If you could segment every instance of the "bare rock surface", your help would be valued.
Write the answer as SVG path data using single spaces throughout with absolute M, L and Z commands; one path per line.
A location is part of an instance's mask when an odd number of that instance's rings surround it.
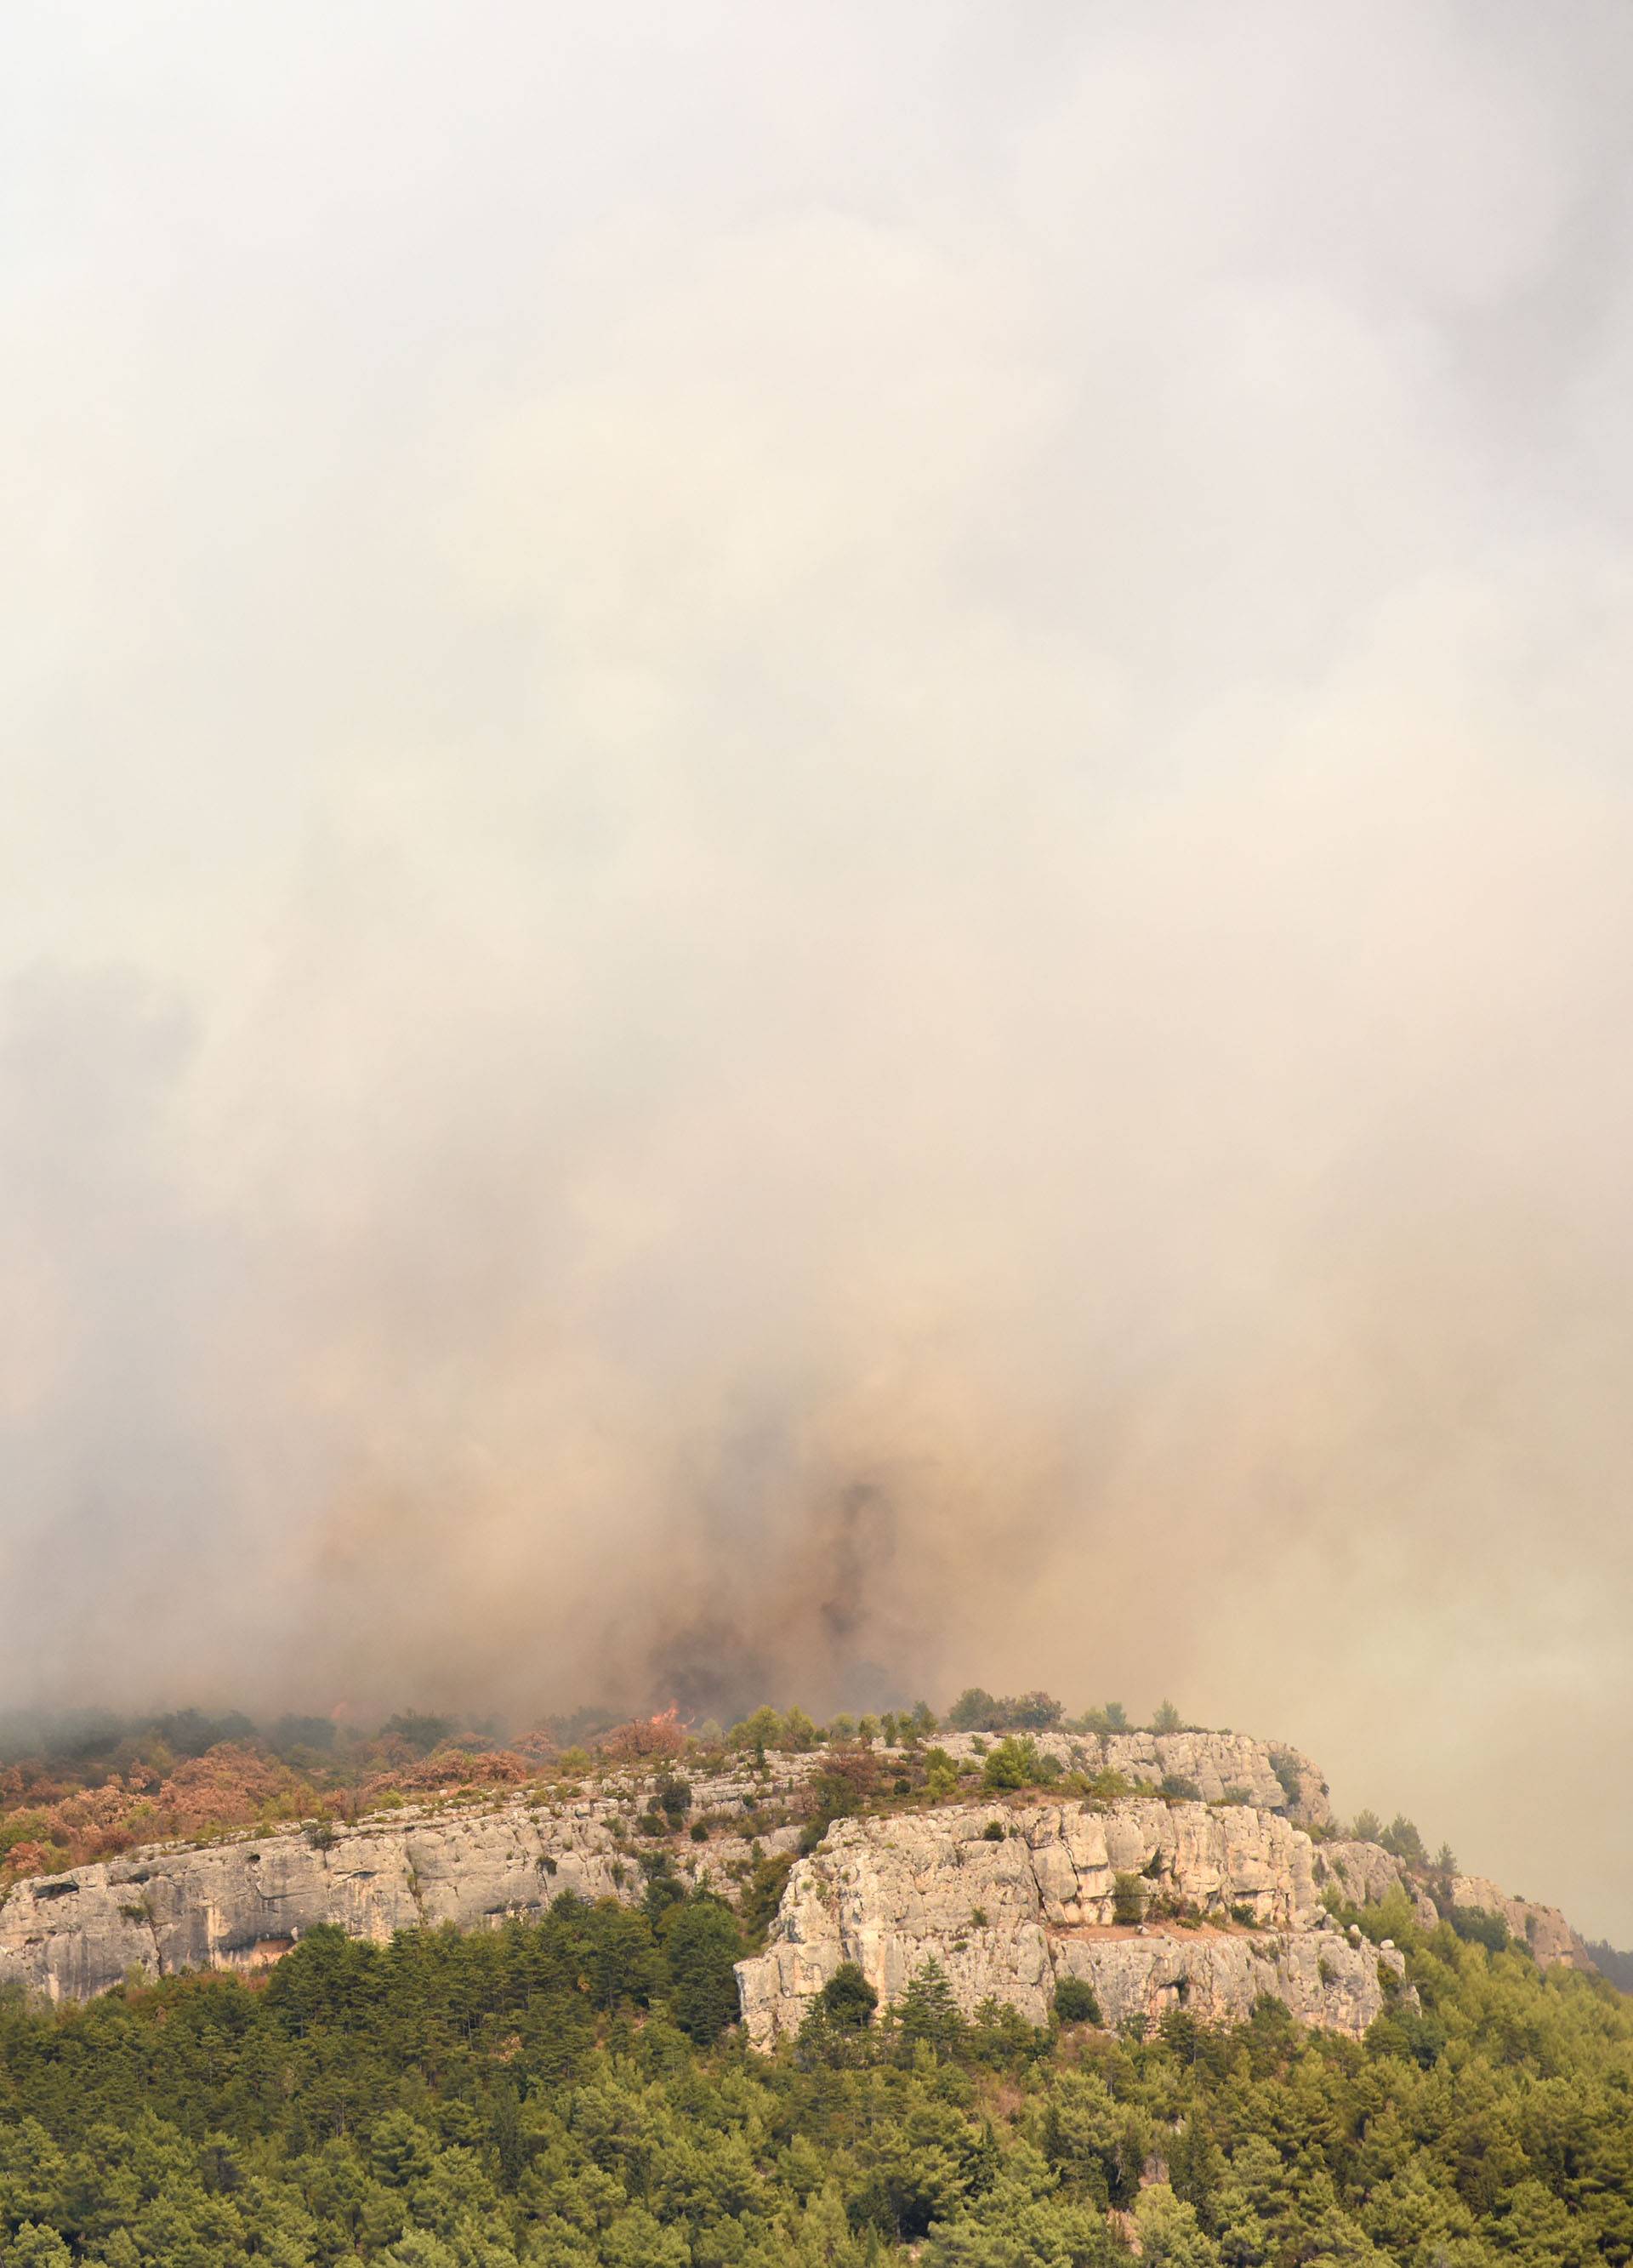
M 1315 1853 L 1316 1880 L 1324 1886 L 1330 1884 L 1348 1904 L 1358 1906 L 1381 1904 L 1393 1889 L 1400 1889 L 1412 1905 L 1416 1918 L 1424 1927 L 1432 1928 L 1440 1918 L 1432 1902 L 1410 1880 L 1398 1860 L 1377 1844 L 1349 1840 L 1323 1844 Z
M 1136 2014 L 1155 2019 L 1175 2006 L 1208 2022 L 1242 2020 L 1262 1996 L 1279 1999 L 1303 2022 L 1360 2038 L 1384 2006 L 1383 1974 L 1403 1977 L 1404 1956 L 1397 1951 L 1354 1943 L 1329 1928 L 1301 1933 L 1276 1933 L 1199 1940 L 1179 1932 L 1092 1945 L 1069 1939 L 1054 1948 L 1053 1978 L 1079 1977 L 1094 1989 L 1106 2023 L 1117 2026 Z
M 1332 1822 L 1328 1791 L 1318 1768 L 1310 1759 L 1285 1746 L 1236 1734 L 1195 1731 L 1164 1734 L 1136 1732 L 1095 1735 L 1050 1731 L 1025 1735 L 1066 1769 L 1108 1770 L 1155 1788 L 1166 1780 L 1190 1783 L 1201 1801 L 1215 1805 L 1235 1799 L 1260 1810 L 1286 1815 L 1305 1826 L 1325 1826 Z M 1001 1735 L 943 1733 L 938 1742 L 956 1761 L 981 1757 Z
M 1078 1976 L 1093 1986 L 1107 2021 L 1182 2006 L 1208 2019 L 1246 2016 L 1263 1992 L 1284 2000 L 1302 2020 L 1360 2036 L 1385 2004 L 1379 1969 L 1403 1974 L 1403 1956 L 1351 1941 L 1329 1926 L 1316 1889 L 1310 1837 L 1273 1812 L 1134 1799 L 1095 1809 L 1076 1803 L 1031 1806 L 966 1805 L 902 1817 L 837 1822 L 815 1852 L 795 1866 L 766 1953 L 738 1968 L 748 2036 L 762 2046 L 798 2029 L 813 1997 L 843 1962 L 855 1962 L 886 2003 L 898 1999 L 926 1958 L 938 1959 L 966 2014 L 990 1996 L 1037 2023 L 1047 2017 L 1059 1978 Z M 1136 1878 L 1151 1920 L 1120 1926 L 1115 1920 L 1117 1875 Z
M 1453 1903 L 1459 1907 L 1485 1911 L 1501 1918 L 1512 1937 L 1528 1948 L 1543 1968 L 1556 1963 L 1590 1972 L 1595 1968 L 1585 1942 L 1557 1908 L 1511 1896 L 1488 1878 L 1459 1874 L 1452 1884 Z

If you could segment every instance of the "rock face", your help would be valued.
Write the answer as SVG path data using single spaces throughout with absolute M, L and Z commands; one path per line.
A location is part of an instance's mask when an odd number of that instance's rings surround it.
M 1160 1734 L 1146 1732 L 1082 1736 L 1052 1732 L 1029 1734 L 1042 1753 L 1053 1756 L 1067 1769 L 1114 1770 L 1128 1779 L 1157 1787 L 1166 1779 L 1191 1783 L 1200 1800 L 1215 1805 L 1235 1797 L 1260 1810 L 1285 1815 L 1305 1826 L 1325 1826 L 1332 1822 L 1328 1787 L 1314 1763 L 1291 1749 L 1236 1734 L 1200 1732 Z M 939 1744 L 956 1759 L 977 1757 L 998 1735 L 939 1734 Z
M 1454 1905 L 1498 1915 L 1516 1940 L 1528 1947 L 1541 1966 L 1559 1963 L 1589 1972 L 1595 1967 L 1585 1943 L 1558 1909 L 1509 1896 L 1488 1878 L 1458 1875 L 1451 1887 Z
M 1183 2005 L 1205 2019 L 1247 2015 L 1262 1992 L 1281 1999 L 1301 2018 L 1359 2036 L 1385 2004 L 1379 1970 L 1401 1976 L 1403 1956 L 1353 1942 L 1329 1926 L 1315 1886 L 1311 1839 L 1272 1812 L 1135 1799 L 1095 1810 L 1070 1802 L 1010 1811 L 992 1804 L 835 1823 L 816 1852 L 795 1865 L 766 1953 L 738 1968 L 748 2036 L 762 2046 L 798 2028 L 812 1999 L 843 1962 L 856 1962 L 886 2002 L 895 2000 L 926 1958 L 937 1957 L 966 2014 L 990 1995 L 1037 2023 L 1046 2018 L 1060 1977 L 1080 1977 L 1093 1986 L 1107 2021 Z M 1119 1926 L 1115 1920 L 1118 1875 L 1134 1880 L 1153 1920 Z M 1194 1926 L 1155 1918 L 1184 1908 Z
M 1526 1946 L 1543 1968 L 1558 1963 L 1588 1971 L 1594 1966 L 1585 1943 L 1558 1909 L 1512 1897 L 1488 1878 L 1457 1875 L 1451 1883 L 1452 1902 L 1458 1907 L 1485 1911 L 1501 1918 L 1513 1938 Z M 1412 1904 L 1417 1921 L 1431 1929 L 1440 1918 L 1437 1907 L 1391 1855 L 1376 1844 L 1346 1841 L 1323 1844 L 1315 1853 L 1316 1881 L 1337 1888 L 1348 1902 L 1358 1905 L 1381 1903 L 1392 1889 L 1401 1889 Z
M 1355 1841 L 1338 1841 L 1321 1845 L 1314 1858 L 1317 1883 L 1330 1884 L 1348 1904 L 1358 1906 L 1380 1904 L 1392 1890 L 1400 1889 L 1412 1905 L 1416 1918 L 1425 1927 L 1432 1928 L 1440 1918 L 1432 1902 L 1408 1878 L 1399 1862 L 1379 1845 Z
M 1372 1844 L 1312 1841 L 1301 1826 L 1328 1823 L 1327 1792 L 1313 1764 L 1292 1752 L 1232 1734 L 1044 1735 L 1036 1745 L 1069 1769 L 1115 1771 L 1171 1793 L 1114 1802 L 972 1800 L 839 1822 L 791 1873 L 767 1952 L 738 1969 L 748 2036 L 762 2046 L 797 2029 L 812 1998 L 843 1961 L 856 1961 L 886 2000 L 897 1999 L 926 1958 L 938 1958 L 967 2012 L 989 1995 L 1042 2021 L 1062 1977 L 1091 1983 L 1107 2022 L 1183 2006 L 1205 2021 L 1244 2016 L 1268 1993 L 1307 2021 L 1358 2036 L 1379 2012 L 1403 1960 L 1333 1929 L 1320 1901 L 1328 1889 L 1364 1905 L 1401 1886 L 1427 1925 L 1435 1911 L 1392 1857 Z M 86 1999 L 136 1973 L 151 1977 L 196 1968 L 264 1968 L 320 1923 L 377 1942 L 413 1926 L 485 1927 L 540 1914 L 562 1893 L 638 1899 L 645 1884 L 639 1853 L 664 1848 L 680 1878 L 732 1896 L 755 1855 L 792 1854 L 798 1825 L 771 1827 L 752 1842 L 727 1827 L 739 1809 L 797 1794 L 820 1756 L 777 1756 L 770 1782 L 740 1771 L 694 1783 L 695 1808 L 715 1815 L 710 1840 L 644 1840 L 634 1818 L 651 1786 L 633 1777 L 567 1800 L 531 1793 L 394 1814 L 313 1836 L 298 1830 L 199 1849 L 161 1848 L 14 1885 L 0 1904 L 0 1984 L 16 1982 L 54 2000 Z M 1456 1902 L 1497 1913 L 1541 1961 L 1591 1966 L 1585 1948 L 1556 1910 L 1510 1898 L 1483 1878 L 1458 1877 Z M 974 1760 L 991 1742 L 953 1734 L 940 1743 L 959 1761 Z M 1143 1924 L 1119 1923 L 1118 1876 L 1143 1904 Z M 1208 1800 L 1173 1799 L 1187 1782 Z
M 605 1796 L 545 1808 L 515 1798 L 478 1811 L 402 1814 L 335 1830 L 325 1847 L 298 1831 L 200 1849 L 147 1852 L 14 1885 L 0 1911 L 0 1984 L 16 1981 L 54 1999 L 89 1998 L 136 1971 L 151 1977 L 194 1968 L 253 1970 L 272 1962 L 315 1925 L 336 1924 L 350 1935 L 385 1942 L 398 1929 L 451 1923 L 463 1929 L 492 1926 L 509 1916 L 536 1917 L 569 1889 L 587 1898 L 638 1896 L 644 1885 L 634 1838 L 626 1842 L 625 1805 Z M 753 1846 L 740 1837 L 720 1836 L 702 1846 L 683 1843 L 672 1859 L 680 1874 L 732 1895 L 729 1867 L 749 1860 Z M 725 1778 L 695 1787 L 699 1808 L 741 1800 L 749 1781 Z M 784 1827 L 760 1837 L 759 1848 L 771 1854 L 793 1847 L 798 1830 Z

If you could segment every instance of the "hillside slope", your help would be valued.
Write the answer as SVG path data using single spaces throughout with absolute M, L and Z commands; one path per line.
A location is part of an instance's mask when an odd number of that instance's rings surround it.
M 1328 1906 L 1364 1907 L 1401 1892 L 1425 1924 L 1438 1916 L 1423 1884 L 1378 1845 L 1334 1840 L 1325 1784 L 1308 1758 L 1241 1734 L 1044 1734 L 997 1751 L 980 1734 L 877 1749 L 839 1744 L 754 1761 L 748 1754 L 692 1782 L 628 1766 L 516 1793 L 473 1791 L 464 1799 L 196 1847 L 160 1847 L 13 1884 L 0 1910 L 0 1977 L 53 2000 L 85 1999 L 124 1981 L 200 1969 L 262 1970 L 323 1924 L 373 1943 L 418 1927 L 481 1929 L 541 1915 L 564 1892 L 634 1904 L 658 1874 L 681 1890 L 707 1888 L 733 1904 L 803 1845 L 762 1953 L 742 1966 L 743 2013 L 750 2038 L 765 2044 L 796 2029 L 809 2001 L 843 1962 L 855 1961 L 888 2003 L 925 1960 L 938 1961 L 967 2014 L 989 1997 L 1040 2022 L 1062 1977 L 1087 1982 L 1111 2021 L 1183 2006 L 1210 2020 L 1245 2015 L 1267 1993 L 1306 2021 L 1359 2036 L 1392 1989 L 1372 1953 L 1330 1923 Z M 1589 1965 L 1580 1940 L 1552 1910 L 1522 1906 L 1477 1877 L 1459 1877 L 1446 1890 L 1453 1904 L 1486 1910 L 1545 1962 Z M 982 1791 L 1012 1748 L 1021 1784 Z
M 633 1907 L 561 1898 L 542 1919 L 467 1933 L 409 1931 L 386 1948 L 317 1930 L 252 1987 L 233 1976 L 185 1978 L 51 2010 L 0 1994 L 0 2260 L 18 2268 L 1124 2268 L 1137 2255 L 1145 2268 L 1585 2268 L 1633 2257 L 1633 2007 L 1597 1979 L 1402 1922 L 1409 1987 L 1358 2044 L 1261 2001 L 1245 2024 L 1203 2026 L 1174 2007 L 1156 2025 L 1098 2029 L 1077 2009 L 1034 2029 L 1006 2008 L 966 2021 L 931 1973 L 886 2014 L 856 1999 L 776 2056 L 747 2055 L 729 2036 L 735 1923 L 710 1899 Z

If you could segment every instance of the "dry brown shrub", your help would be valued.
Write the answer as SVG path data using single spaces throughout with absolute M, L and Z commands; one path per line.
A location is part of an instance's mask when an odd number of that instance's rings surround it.
M 614 1761 L 644 1761 L 678 1757 L 686 1752 L 687 1736 L 679 1721 L 678 1707 L 673 1704 L 667 1710 L 613 1727 L 596 1743 L 604 1756 Z
M 270 1807 L 299 1801 L 309 1793 L 306 1785 L 284 1764 L 261 1753 L 224 1742 L 176 1767 L 158 1792 L 157 1808 L 170 1833 L 184 1837 L 209 1828 L 251 1825 Z
M 113 1828 L 123 1820 L 131 1808 L 135 1792 L 128 1789 L 116 1779 L 99 1788 L 82 1791 L 63 1799 L 56 1807 L 56 1815 L 65 1828 L 78 1833 Z
M 534 1769 L 553 1764 L 560 1754 L 559 1747 L 549 1734 L 541 1729 L 534 1729 L 524 1734 L 511 1744 L 511 1752 L 523 1758 Z
M 390 1787 L 407 1794 L 430 1793 L 467 1786 L 507 1786 L 525 1784 L 536 1777 L 538 1767 L 513 1750 L 492 1749 L 474 1754 L 461 1748 L 447 1746 L 411 1765 L 371 1776 L 361 1784 L 358 1793 L 365 1801 Z

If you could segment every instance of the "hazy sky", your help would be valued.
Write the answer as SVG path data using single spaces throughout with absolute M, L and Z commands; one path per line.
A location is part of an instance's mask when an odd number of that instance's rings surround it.
M 1340 1807 L 1404 1808 L 1477 1867 L 1633 1941 L 1633 13 L 1617 4 L 170 4 L 11 0 L 0 33 L 0 1699 L 547 1706 L 593 1697 L 805 1697 L 1033 1683 L 1282 1735 L 1324 1760 Z

